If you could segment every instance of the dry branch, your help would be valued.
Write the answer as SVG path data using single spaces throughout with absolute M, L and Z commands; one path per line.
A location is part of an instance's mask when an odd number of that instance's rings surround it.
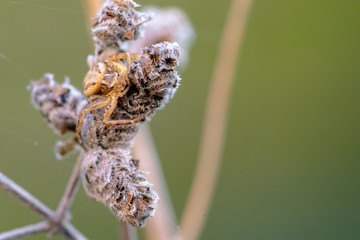
M 176 219 L 169 193 L 167 189 L 165 178 L 164 178 L 161 165 L 156 149 L 155 145 L 153 141 L 150 129 L 147 125 L 142 130 L 138 135 L 135 142 L 134 148 L 134 152 L 136 157 L 142 160 L 140 164 L 143 169 L 151 173 L 148 177 L 151 182 L 154 183 L 154 188 L 158 193 L 161 200 L 158 205 L 158 213 L 151 219 L 149 221 L 145 229 L 145 233 L 147 240 L 169 240 L 173 234 L 175 230 L 176 224 Z
M 236 68 L 235 67 L 237 57 L 244 33 L 246 21 L 252 0 L 233 0 L 230 6 L 228 17 L 219 50 L 210 92 L 208 98 L 203 127 L 203 132 L 196 171 L 192 186 L 181 223 L 181 232 L 178 234 L 184 239 L 191 240 L 198 239 L 203 227 L 210 205 L 219 169 L 223 145 L 225 138 L 227 111 L 230 92 Z
M 17 184 L 2 173 L 0 171 L 0 187 L 2 188 L 21 201 L 27 206 L 39 215 L 43 217 L 51 226 L 50 231 L 54 228 L 62 235 L 67 239 L 79 240 L 83 240 L 88 239 L 85 237 L 69 223 L 61 223 L 56 221 L 56 214 L 43 203 Z M 18 235 L 20 231 L 27 231 L 30 235 L 32 232 L 26 227 L 21 229 L 17 229 Z M 8 234 L 10 232 L 5 232 L 4 235 Z M 25 236 L 26 234 L 24 233 L 20 236 Z
M 44 221 L 39 223 L 19 228 L 6 232 L 0 234 L 0 240 L 4 240 L 15 239 L 23 237 L 40 233 L 49 231 L 50 227 L 50 225 L 48 221 Z
M 84 155 L 84 151 L 81 151 L 68 183 L 65 191 L 57 209 L 56 214 L 56 220 L 61 223 L 65 221 L 66 219 L 66 215 L 68 212 L 72 203 L 72 201 L 77 191 L 79 184 L 80 180 L 80 176 L 81 166 L 83 161 Z
M 95 21 L 96 14 L 97 12 L 100 8 L 102 4 L 103 0 L 84 0 L 84 4 L 87 14 L 87 18 L 88 28 L 90 29 L 93 24 Z
M 120 222 L 119 225 L 120 234 L 122 235 L 122 239 L 125 240 L 138 240 L 137 236 L 137 232 L 135 227 L 133 227 L 129 224 L 125 222 Z

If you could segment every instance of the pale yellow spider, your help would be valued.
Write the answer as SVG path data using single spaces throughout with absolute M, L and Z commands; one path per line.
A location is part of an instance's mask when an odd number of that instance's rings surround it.
M 124 96 L 130 87 L 130 81 L 128 77 L 128 73 L 130 70 L 131 60 L 135 60 L 139 58 L 139 56 L 125 52 L 113 56 L 107 59 L 103 62 L 98 63 L 96 66 L 89 70 L 84 80 L 84 93 L 89 99 L 89 105 L 79 114 L 78 121 L 76 128 L 76 135 L 81 145 L 82 141 L 80 134 L 85 116 L 88 113 L 100 108 L 107 107 L 104 114 L 103 119 L 104 124 L 111 126 L 132 124 L 141 121 L 149 113 L 133 119 L 126 119 L 110 120 L 111 115 L 117 106 L 118 99 Z M 104 77 L 107 72 L 114 72 L 115 74 L 113 78 L 105 82 Z M 126 59 L 127 66 L 120 62 L 121 59 Z

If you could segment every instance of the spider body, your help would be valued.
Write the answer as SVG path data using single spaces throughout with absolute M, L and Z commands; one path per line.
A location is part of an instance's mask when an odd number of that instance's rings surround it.
M 90 112 L 94 114 L 94 110 L 106 107 L 103 118 L 104 124 L 111 126 L 132 124 L 141 121 L 147 115 L 133 119 L 125 119 L 111 120 L 110 118 L 117 105 L 118 99 L 124 96 L 127 92 L 131 84 L 127 74 L 130 70 L 131 61 L 139 58 L 140 57 L 126 52 L 118 54 L 106 59 L 104 62 L 99 62 L 92 68 L 89 71 L 85 77 L 83 85 L 84 87 L 84 93 L 89 99 L 89 103 L 85 109 L 80 113 L 76 130 L 76 135 L 80 143 L 83 143 L 80 135 L 85 115 Z M 121 59 L 126 59 L 126 65 L 120 62 Z M 109 76 L 111 77 L 105 77 L 105 75 Z

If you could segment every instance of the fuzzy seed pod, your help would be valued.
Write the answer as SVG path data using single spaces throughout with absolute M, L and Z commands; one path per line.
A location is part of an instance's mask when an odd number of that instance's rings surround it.
M 122 42 L 129 40 L 133 40 L 139 37 L 141 30 L 141 25 L 145 22 L 151 19 L 151 15 L 146 13 L 142 13 L 135 11 L 134 7 L 138 6 L 133 1 L 129 0 L 107 0 L 103 5 L 97 15 L 97 22 L 93 25 L 92 31 L 94 36 L 94 40 L 96 44 L 96 50 L 98 54 L 107 48 L 119 48 Z
M 131 159 L 130 150 L 118 149 L 113 149 L 103 150 L 99 149 L 86 152 L 82 168 L 82 180 L 85 190 L 89 197 L 93 198 L 107 206 L 117 217 L 137 227 L 142 227 L 146 219 L 154 215 L 158 199 L 158 195 L 151 189 L 152 185 L 144 178 L 143 173 L 138 168 L 138 160 Z
M 85 118 L 81 133 L 84 146 L 89 149 L 102 148 L 102 149 L 113 148 L 130 148 L 133 144 L 135 136 L 143 122 L 150 119 L 155 110 L 163 107 L 174 95 L 181 79 L 175 70 L 179 63 L 179 46 L 175 43 L 164 42 L 144 48 L 143 52 L 139 59 L 133 62 L 129 76 L 130 81 L 133 83 L 126 94 L 122 98 L 118 100 L 118 105 L 112 114 L 111 119 L 133 119 L 144 116 L 143 121 L 128 125 L 107 126 L 103 123 L 103 119 L 105 108 L 94 110 L 95 114 L 87 114 Z M 104 78 L 113 77 L 112 73 L 108 73 Z M 150 114 L 146 115 L 147 114 L 150 110 Z
M 177 42 L 181 49 L 181 53 L 180 60 L 181 64 L 180 66 L 182 69 L 186 67 L 191 46 L 192 46 L 195 38 L 195 32 L 189 18 L 185 12 L 178 8 L 171 7 L 162 9 L 157 7 L 150 6 L 142 8 L 143 11 L 153 13 L 152 21 L 150 21 L 144 26 L 143 37 L 139 38 L 134 41 L 129 42 L 128 51 L 132 53 L 141 54 L 141 49 L 149 45 L 154 44 L 165 41 L 172 42 Z
M 74 131 L 80 114 L 82 123 L 79 128 L 80 132 L 81 144 L 85 151 L 81 174 L 84 187 L 88 196 L 106 205 L 118 218 L 138 227 L 144 226 L 146 219 L 154 215 L 158 199 L 158 195 L 151 189 L 152 185 L 144 178 L 142 171 L 138 169 L 138 161 L 131 158 L 130 151 L 136 135 L 143 123 L 149 120 L 156 110 L 165 106 L 171 99 L 179 86 L 180 78 L 176 70 L 179 64 L 180 50 L 177 43 L 163 42 L 143 48 L 139 58 L 135 57 L 125 78 L 129 80 L 126 91 L 112 106 L 113 111 L 106 117 L 112 120 L 129 120 L 130 124 L 122 125 L 104 123 L 105 112 L 109 109 L 109 105 L 96 108 L 92 111 L 83 112 L 92 104 L 101 102 L 108 97 L 104 92 L 111 87 L 106 84 L 118 81 L 119 73 L 110 68 L 105 69 L 101 77 L 100 90 L 89 96 L 88 103 L 84 99 L 83 95 L 67 82 L 60 84 L 54 82 L 52 74 L 46 74 L 43 78 L 29 86 L 34 104 L 48 121 L 58 132 Z M 116 55 L 125 51 L 124 41 L 136 39 L 140 34 L 140 25 L 150 19 L 150 15 L 134 11 L 136 4 L 130 0 L 107 0 L 104 4 L 97 16 L 97 21 L 93 28 L 95 44 L 95 55 L 88 58 L 88 66 L 92 68 Z M 78 139 L 74 138 L 68 141 L 58 143 L 56 147 L 57 156 L 61 158 L 74 149 Z M 99 73 L 95 71 L 89 70 L 94 76 L 88 74 L 87 79 L 96 78 Z
M 57 133 L 62 134 L 68 131 L 74 131 L 77 123 L 77 116 L 86 103 L 86 101 L 81 93 L 70 84 L 68 79 L 62 84 L 55 82 L 53 74 L 45 74 L 40 80 L 32 82 L 28 87 L 28 90 L 31 91 L 31 96 L 32 102 L 35 108 L 38 109 L 49 124 Z
M 83 144 L 87 150 L 82 169 L 82 175 L 84 186 L 89 197 L 93 198 L 104 204 L 118 217 L 128 222 L 134 226 L 140 227 L 144 225 L 145 220 L 153 215 L 157 205 L 157 194 L 151 190 L 151 184 L 146 181 L 138 167 L 137 161 L 131 159 L 130 150 L 137 132 L 145 121 L 149 119 L 156 109 L 162 108 L 173 96 L 179 84 L 180 79 L 175 69 L 178 65 L 179 51 L 179 46 L 175 43 L 164 42 L 144 48 L 141 57 L 132 63 L 129 78 L 132 83 L 126 94 L 118 100 L 117 106 L 111 116 L 112 119 L 132 119 L 144 116 L 143 120 L 134 124 L 109 126 L 103 124 L 103 118 L 106 108 L 96 109 L 93 114 L 89 113 L 85 118 L 81 133 Z M 113 73 L 108 72 L 103 79 L 114 77 Z M 149 115 L 145 114 L 150 111 Z

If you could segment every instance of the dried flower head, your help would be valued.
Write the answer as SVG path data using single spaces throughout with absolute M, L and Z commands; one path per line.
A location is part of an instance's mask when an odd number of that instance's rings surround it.
M 174 68 L 178 66 L 179 48 L 177 44 L 165 42 L 145 48 L 139 59 L 133 62 L 129 76 L 132 83 L 127 93 L 121 98 L 112 114 L 112 119 L 133 119 L 146 114 L 143 121 L 128 125 L 106 126 L 103 121 L 104 108 L 95 110 L 93 114 L 87 114 L 81 133 L 84 146 L 88 149 L 84 159 L 82 175 L 85 190 L 89 196 L 105 204 L 119 217 L 135 226 L 143 226 L 145 219 L 153 215 L 156 208 L 158 198 L 156 193 L 151 189 L 151 185 L 140 174 L 139 169 L 133 167 L 129 150 L 143 122 L 149 119 L 156 109 L 163 107 L 173 96 L 178 86 L 180 79 Z M 122 200 L 125 193 L 120 193 L 124 191 L 115 182 L 121 181 L 122 186 L 129 191 L 130 197 L 134 203 L 125 208 L 127 199 Z M 109 178 L 109 169 L 115 166 L 113 175 Z M 96 165 L 97 161 L 104 164 Z M 127 178 L 128 174 L 135 177 Z M 122 175 L 121 179 L 115 178 Z M 117 167 L 120 163 L 122 167 Z M 150 110 L 151 114 L 147 114 Z
M 179 63 L 180 50 L 177 43 L 164 42 L 144 48 L 138 59 L 133 61 L 129 68 L 127 75 L 130 84 L 119 90 L 126 88 L 117 101 L 116 105 L 111 105 L 111 116 L 108 115 L 108 107 L 94 108 L 91 113 L 85 115 L 80 133 L 83 145 L 87 149 L 82 168 L 82 176 L 85 190 L 89 196 L 103 203 L 111 209 L 117 217 L 121 218 L 133 225 L 140 227 L 144 225 L 145 219 L 153 215 L 157 205 L 158 197 L 149 184 L 141 174 L 136 161 L 132 160 L 130 154 L 130 149 L 142 123 L 149 119 L 156 109 L 163 107 L 173 96 L 178 86 L 180 79 L 175 69 Z M 115 69 L 125 69 L 119 65 L 115 67 L 108 66 L 119 64 L 114 62 L 116 58 L 110 56 L 112 54 L 124 52 L 124 41 L 136 38 L 137 34 L 128 35 L 129 31 L 136 29 L 135 33 L 140 32 L 137 28 L 144 18 L 139 17 L 147 15 L 136 12 L 133 8 L 135 4 L 121 1 L 107 1 L 99 12 L 97 22 L 94 26 L 93 30 L 96 47 L 95 56 L 88 58 L 91 67 L 103 66 L 99 88 L 90 98 L 88 109 L 97 104 L 104 105 L 104 99 L 108 83 L 114 82 L 119 75 Z M 134 119 L 142 120 L 126 125 L 106 124 L 105 116 L 115 120 L 116 119 L 123 121 Z M 86 82 L 92 82 L 88 74 Z M 97 79 L 99 75 L 94 73 L 93 77 Z M 106 88 L 101 91 L 101 85 Z
M 126 52 L 126 41 L 138 38 L 141 34 L 140 24 L 150 19 L 150 14 L 137 12 L 133 8 L 137 6 L 132 0 L 107 0 L 97 15 L 97 21 L 93 28 L 94 39 L 96 48 L 94 56 L 88 56 L 88 62 L 90 70 L 85 79 L 87 86 L 84 91 L 89 98 L 87 104 L 82 95 L 66 81 L 63 85 L 54 82 L 52 75 L 48 74 L 36 82 L 31 83 L 30 88 L 34 104 L 53 127 L 61 133 L 68 131 L 74 131 L 79 118 L 82 124 L 77 126 L 82 140 L 82 145 L 86 152 L 83 160 L 81 176 L 85 190 L 88 196 L 104 204 L 119 218 L 137 227 L 142 227 L 148 217 L 153 216 L 157 205 L 158 196 L 139 168 L 138 161 L 131 158 L 130 151 L 136 135 L 143 123 L 149 120 L 156 110 L 162 108 L 174 95 L 181 80 L 175 69 L 179 66 L 180 50 L 178 43 L 162 42 L 144 47 L 139 55 L 131 61 L 113 56 L 130 56 Z M 57 156 L 62 157 L 78 143 L 75 138 L 65 142 L 61 142 L 56 145 Z M 107 119 L 124 121 L 134 119 L 141 120 L 124 125 L 105 123 Z M 119 84 L 121 80 L 122 85 L 117 88 L 111 84 Z M 110 99 L 109 94 L 118 93 L 122 94 L 114 94 Z M 86 89 L 95 89 L 89 93 Z M 92 83 L 99 84 L 93 88 Z M 96 103 L 99 107 L 93 107 Z
M 115 149 L 104 151 L 101 149 L 91 150 L 86 152 L 82 173 L 82 178 L 84 186 L 88 195 L 104 204 L 119 218 L 129 222 L 132 226 L 142 227 L 148 217 L 153 216 L 157 205 L 158 196 L 151 188 L 152 185 L 143 177 L 141 170 L 138 169 L 138 160 L 132 160 L 129 149 Z
M 45 74 L 40 80 L 32 82 L 28 87 L 31 92 L 31 96 L 32 102 L 35 108 L 40 110 L 41 113 L 50 125 L 50 126 L 54 128 L 57 133 L 62 134 L 68 131 L 74 131 L 77 123 L 77 118 L 80 111 L 86 104 L 86 100 L 80 92 L 70 84 L 68 79 L 62 84 L 55 82 L 53 74 Z
M 128 51 L 132 53 L 136 53 L 140 54 L 143 47 L 165 41 L 172 42 L 177 42 L 181 49 L 181 53 L 180 60 L 181 64 L 180 67 L 184 68 L 187 62 L 190 49 L 194 41 L 195 33 L 192 25 L 186 13 L 180 9 L 174 7 L 161 9 L 157 7 L 151 6 L 147 6 L 142 9 L 143 11 L 152 12 L 153 14 L 152 20 L 147 23 L 144 27 L 144 32 L 143 37 L 137 38 L 136 40 L 129 43 Z
M 151 19 L 151 14 L 138 12 L 133 8 L 139 6 L 131 0 L 107 0 L 103 5 L 97 15 L 97 20 L 92 29 L 93 34 L 96 47 L 97 54 L 100 54 L 104 49 L 109 48 L 120 48 L 120 47 L 124 41 L 133 40 L 139 37 L 141 32 L 141 27 L 143 23 Z

